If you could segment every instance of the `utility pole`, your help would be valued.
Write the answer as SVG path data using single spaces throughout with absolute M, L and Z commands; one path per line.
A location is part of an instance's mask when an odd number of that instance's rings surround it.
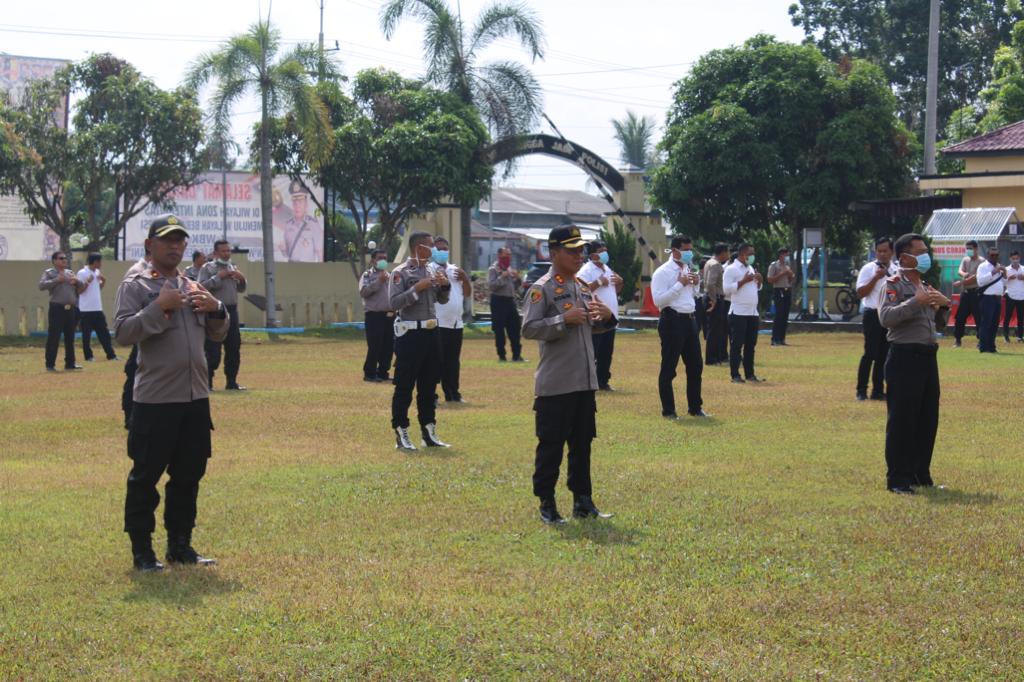
M 930 0 L 929 33 L 927 63 L 926 106 L 924 152 L 924 173 L 933 176 L 936 172 L 936 133 L 938 73 L 940 9 L 940 0 Z
M 324 32 L 323 28 L 324 24 L 324 8 L 325 0 L 320 0 L 319 4 L 320 14 L 319 39 L 318 41 L 319 49 L 318 82 L 323 80 L 324 75 L 324 61 L 325 57 L 324 46 Z

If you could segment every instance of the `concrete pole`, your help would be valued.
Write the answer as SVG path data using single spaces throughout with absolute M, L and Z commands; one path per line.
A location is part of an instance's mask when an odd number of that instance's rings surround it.
M 933 176 L 936 172 L 936 153 L 937 103 L 940 11 L 940 0 L 930 0 L 929 35 L 928 45 L 927 68 L 926 105 L 924 150 L 924 173 Z

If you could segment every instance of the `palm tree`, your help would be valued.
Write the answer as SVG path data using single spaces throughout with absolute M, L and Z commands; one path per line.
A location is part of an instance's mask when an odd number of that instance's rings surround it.
M 457 96 L 465 103 L 476 107 L 497 139 L 524 134 L 536 125 L 541 109 L 541 86 L 526 67 L 514 61 L 498 61 L 480 64 L 480 53 L 500 38 L 515 37 L 534 61 L 543 58 L 543 33 L 540 20 L 526 5 L 498 2 L 484 9 L 468 32 L 457 6 L 454 13 L 445 0 L 388 0 L 381 10 L 381 26 L 387 40 L 392 38 L 402 18 L 411 17 L 425 24 L 424 47 L 427 66 L 425 77 L 427 81 Z M 462 267 L 469 269 L 470 209 L 462 207 Z
M 322 69 L 330 69 L 332 78 L 337 75 L 330 64 L 325 64 L 321 52 L 311 45 L 300 45 L 281 55 L 281 33 L 269 24 L 269 18 L 257 21 L 244 33 L 234 36 L 216 50 L 202 55 L 190 66 L 186 79 L 187 84 L 197 90 L 210 81 L 217 82 L 208 106 L 213 140 L 229 137 L 231 113 L 234 106 L 250 94 L 260 99 L 259 162 L 263 248 L 266 294 L 266 326 L 277 326 L 274 269 L 274 240 L 272 218 L 271 140 L 269 134 L 269 120 L 287 110 L 291 111 L 309 143 L 314 158 L 308 160 L 313 167 L 327 158 L 333 143 L 333 137 L 326 107 L 317 95 L 311 83 L 310 73 Z
M 653 139 L 656 125 L 655 119 L 651 116 L 639 116 L 635 113 L 627 110 L 626 118 L 619 120 L 613 118 L 611 122 L 615 130 L 614 136 L 620 147 L 622 161 L 638 168 L 645 169 L 655 164 L 654 147 Z

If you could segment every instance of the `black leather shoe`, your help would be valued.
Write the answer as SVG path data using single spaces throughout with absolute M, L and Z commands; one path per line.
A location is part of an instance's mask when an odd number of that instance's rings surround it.
M 540 506 L 540 518 L 545 524 L 552 525 L 565 525 L 567 522 L 558 512 L 555 500 L 552 496 L 552 498 L 542 499 Z
M 698 410 L 690 412 L 689 413 L 690 416 L 700 418 L 708 418 L 712 417 L 702 409 L 698 409 Z
M 889 492 L 896 494 L 905 495 L 912 495 L 916 492 L 909 486 L 894 486 L 888 488 Z
M 737 376 L 733 376 L 731 379 L 732 384 L 733 383 L 740 384 L 747 382 L 741 377 Z
M 866 393 L 864 392 L 857 392 L 856 396 L 856 400 L 859 401 L 866 401 L 868 398 Z
M 57 372 L 57 371 L 56 367 L 51 367 L 50 366 L 46 367 L 46 369 L 47 372 Z
M 82 366 L 75 364 L 77 365 L 65 366 L 65 370 L 67 371 L 71 371 L 82 370 L 83 368 Z
M 600 512 L 594 504 L 590 496 L 574 496 L 573 517 L 578 518 L 599 518 L 606 519 L 611 518 L 614 514 Z
M 191 538 L 191 533 L 169 533 L 168 539 L 167 552 L 165 558 L 168 563 L 175 563 L 206 566 L 216 564 L 216 560 L 202 556 L 192 548 L 190 544 Z
M 391 381 L 391 377 L 389 373 L 385 373 L 385 374 L 377 376 L 377 380 L 381 382 L 384 382 Z
M 364 376 L 363 381 L 366 382 L 375 383 L 380 381 L 380 379 L 374 376 Z
M 884 393 L 874 393 L 870 396 L 870 400 L 875 401 L 885 401 L 886 397 Z
M 750 383 L 762 383 L 766 380 L 764 380 L 760 378 L 755 375 L 753 375 L 745 378 L 746 381 Z
M 604 384 L 599 386 L 599 390 L 609 392 L 613 392 L 616 390 L 607 384 Z
M 520 357 L 513 357 L 511 362 L 522 363 L 526 361 L 524 357 L 518 356 Z
M 668 414 L 662 414 L 663 418 L 671 421 L 675 421 L 679 419 L 678 415 L 675 412 Z
M 240 385 L 236 382 L 226 384 L 225 390 L 231 390 L 242 391 L 247 390 L 245 386 Z

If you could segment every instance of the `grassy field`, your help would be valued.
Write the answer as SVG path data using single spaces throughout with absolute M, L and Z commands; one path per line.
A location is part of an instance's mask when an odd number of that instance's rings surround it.
M 0 679 L 225 679 L 504 679 L 1021 679 L 1024 523 L 1020 380 L 1024 346 L 1003 347 L 997 357 L 943 347 L 940 357 L 944 396 L 933 474 L 946 489 L 904 498 L 884 491 L 884 404 L 852 400 L 859 335 L 795 335 L 789 348 L 758 347 L 758 371 L 767 385 L 732 386 L 725 368 L 705 369 L 704 403 L 714 420 L 670 423 L 658 416 L 656 333 L 642 332 L 618 337 L 611 395 L 600 395 L 594 459 L 595 501 L 615 518 L 546 529 L 538 520 L 530 484 L 534 443 L 531 406 L 533 365 L 498 364 L 490 337 L 476 334 L 464 346 L 463 392 L 470 405 L 440 408 L 439 435 L 456 446 L 442 453 L 396 454 L 389 428 L 390 386 L 361 382 L 362 340 L 353 334 L 245 343 L 241 378 L 249 392 L 213 395 L 214 455 L 201 490 L 196 548 L 220 560 L 214 569 L 173 569 L 159 575 L 133 574 L 122 524 L 124 481 L 129 467 L 119 408 L 121 364 L 100 361 L 75 374 L 45 374 L 41 348 L 0 347 Z M 559 497 L 564 512 L 571 506 L 562 469 Z M 680 376 L 676 399 L 686 406 Z

